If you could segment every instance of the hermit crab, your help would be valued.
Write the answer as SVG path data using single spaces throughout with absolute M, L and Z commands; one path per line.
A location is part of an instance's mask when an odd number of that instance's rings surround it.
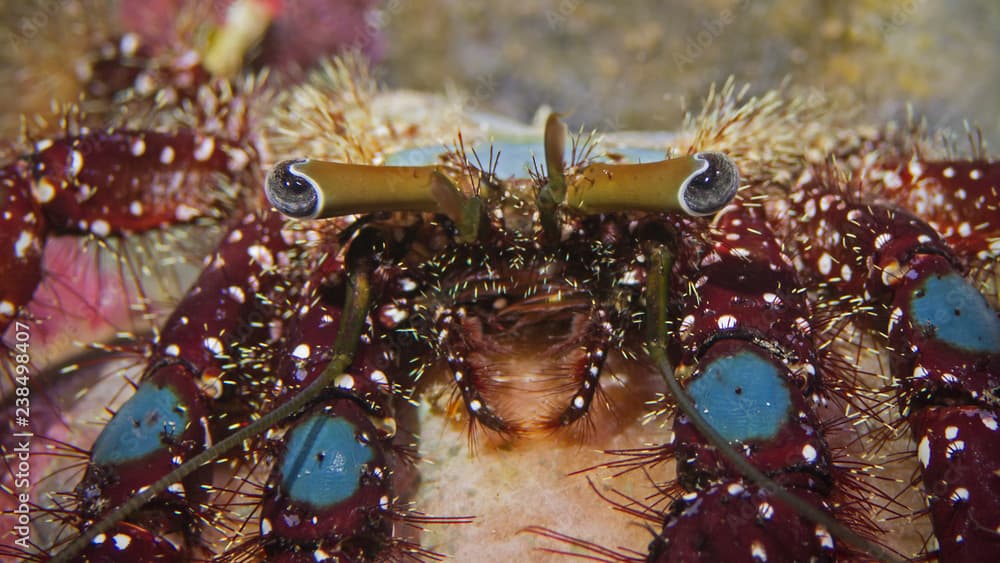
M 5 519 L 2 555 L 26 560 L 411 561 L 483 558 L 468 535 L 506 525 L 491 557 L 579 557 L 603 561 L 906 559 L 929 555 L 945 561 L 979 560 L 1000 549 L 996 432 L 1000 367 L 1000 317 L 996 314 L 1000 169 L 973 134 L 968 155 L 914 125 L 860 127 L 832 100 L 776 91 L 752 98 L 729 82 L 671 134 L 569 134 L 557 114 L 543 115 L 533 127 L 462 111 L 442 97 L 379 90 L 356 58 L 330 60 L 302 83 L 253 75 L 227 80 L 192 56 L 178 59 L 147 52 L 138 37 L 126 34 L 94 58 L 82 106 L 59 112 L 59 124 L 28 133 L 4 161 L 0 313 L 5 329 Z M 88 354 L 43 358 L 39 331 L 72 332 L 75 317 L 98 329 L 78 335 Z M 98 296 L 118 292 L 125 307 L 78 305 L 90 289 L 65 262 L 90 270 Z M 77 406 L 96 402 L 109 410 L 93 428 Z M 912 520 L 918 528 L 904 543 L 893 537 Z

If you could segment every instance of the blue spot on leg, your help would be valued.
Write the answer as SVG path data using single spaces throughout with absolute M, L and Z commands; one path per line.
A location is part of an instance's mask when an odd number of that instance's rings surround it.
M 171 387 L 161 387 L 149 382 L 140 385 L 133 396 L 125 403 L 103 430 L 95 442 L 92 453 L 93 464 L 104 466 L 114 466 L 138 460 L 160 449 L 168 447 L 169 442 L 182 434 L 189 424 L 188 411 L 180 406 L 180 398 Z
M 279 478 L 284 490 L 292 501 L 309 505 L 318 510 L 329 508 L 349 498 L 357 492 L 364 466 L 373 459 L 373 452 L 370 446 L 358 442 L 355 436 L 355 426 L 346 419 L 317 414 L 308 418 L 291 431 L 283 461 L 281 465 Z
M 730 356 L 723 356 L 700 365 L 697 374 L 687 389 L 699 411 L 714 428 L 728 441 L 766 440 L 774 437 L 788 418 L 791 405 L 790 391 L 784 378 L 775 365 L 754 352 L 744 350 Z
M 937 339 L 953 347 L 974 353 L 1000 353 L 1000 319 L 981 294 L 960 275 L 952 273 L 946 275 L 929 277 L 918 287 L 918 291 L 910 303 L 910 314 L 915 324 L 931 329 Z

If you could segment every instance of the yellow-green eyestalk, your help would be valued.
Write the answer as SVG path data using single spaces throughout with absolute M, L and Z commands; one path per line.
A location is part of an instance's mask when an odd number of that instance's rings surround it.
M 722 153 L 704 152 L 689 156 L 642 164 L 592 164 L 583 169 L 567 186 L 566 205 L 586 213 L 598 213 L 631 210 L 656 212 L 679 210 L 694 216 L 708 215 L 718 212 L 734 198 L 739 186 L 739 173 L 734 163 Z
M 268 174 L 265 189 L 269 202 L 283 214 L 300 219 L 322 218 L 382 211 L 417 211 L 450 213 L 452 207 L 463 198 L 451 182 L 434 166 L 376 166 L 336 163 L 310 159 L 280 161 Z
M 546 133 L 546 161 L 551 169 L 549 183 L 540 191 L 538 204 L 544 219 L 554 220 L 556 207 L 562 204 L 587 214 L 635 210 L 657 212 L 679 210 L 694 216 L 715 214 L 732 200 L 739 188 L 739 173 L 734 163 L 724 154 L 709 152 L 644 164 L 591 164 L 570 178 L 561 171 L 564 131 L 558 118 L 550 119 Z M 409 211 L 443 213 L 469 228 L 470 234 L 484 211 L 477 197 L 464 194 L 439 166 L 374 166 L 327 162 L 313 159 L 280 161 L 269 173 L 265 188 L 268 199 L 282 214 L 301 219 L 322 218 L 383 211 Z

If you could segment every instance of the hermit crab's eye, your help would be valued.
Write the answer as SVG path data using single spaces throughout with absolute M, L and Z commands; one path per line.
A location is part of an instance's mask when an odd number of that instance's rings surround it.
M 293 218 L 308 219 L 316 217 L 323 205 L 322 191 L 311 178 L 297 171 L 294 166 L 307 162 L 301 159 L 283 161 L 277 164 L 268 175 L 265 187 L 266 195 L 270 203 L 280 212 Z
M 315 159 L 301 159 L 279 162 L 269 174 L 265 186 L 267 196 L 272 205 L 283 214 L 300 219 L 327 218 L 354 214 L 387 211 L 416 211 L 445 213 L 457 219 L 462 216 L 465 198 L 451 181 L 435 166 L 377 166 L 324 161 Z
M 692 215 L 708 215 L 719 211 L 735 197 L 739 184 L 739 174 L 733 162 L 725 156 L 719 153 L 697 153 L 694 158 L 703 162 L 704 166 L 702 170 L 682 184 L 679 195 L 679 201 L 685 212 Z
M 712 214 L 720 210 L 734 198 L 739 185 L 739 175 L 735 164 L 725 155 L 718 153 L 698 153 L 694 155 L 641 164 L 592 164 L 583 169 L 570 183 L 567 189 L 566 204 L 585 213 L 599 213 L 625 211 L 646 211 L 655 212 L 680 211 L 696 216 Z

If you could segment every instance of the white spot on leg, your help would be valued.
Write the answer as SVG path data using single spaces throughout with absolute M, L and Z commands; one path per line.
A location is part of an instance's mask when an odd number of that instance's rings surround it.
M 954 440 L 947 445 L 946 450 L 946 455 L 947 459 L 951 460 L 962 451 L 965 449 L 965 442 L 962 440 Z
M 980 413 L 980 419 L 983 425 L 988 429 L 995 432 L 998 428 L 998 422 L 995 416 L 991 414 L 985 413 Z
M 802 449 L 802 455 L 806 462 L 811 464 L 816 462 L 817 456 L 818 454 L 816 449 L 810 444 L 805 444 Z
M 146 149 L 146 145 L 143 137 L 136 137 L 130 144 L 130 150 L 131 154 L 135 157 L 139 157 L 144 154 Z
M 355 386 L 355 381 L 352 375 L 347 373 L 339 375 L 335 378 L 334 383 L 335 387 L 343 389 L 353 389 Z
M 54 197 L 56 192 L 55 187 L 47 177 L 42 177 L 37 182 L 32 184 L 32 193 L 37 201 L 42 204 L 50 202 Z
M 174 160 L 175 156 L 175 152 L 173 148 L 169 146 L 167 146 L 162 149 L 160 154 L 159 159 L 162 164 L 167 165 L 171 164 Z
M 820 200 L 820 209 L 824 212 L 828 211 L 837 198 L 831 194 L 823 196 Z
M 891 171 L 886 173 L 883 177 L 883 182 L 886 188 L 891 189 L 896 189 L 901 188 L 903 184 L 902 180 L 899 175 L 895 171 Z
M 226 288 L 226 293 L 235 301 L 241 304 L 245 302 L 245 292 L 241 287 L 237 286 L 230 286 Z
M 853 275 L 852 270 L 848 264 L 843 264 L 840 272 L 842 281 L 848 282 L 852 279 Z
M 806 219 L 812 219 L 816 214 L 816 205 L 815 200 L 810 199 L 805 202 L 804 209 L 804 215 Z
M 385 322 L 386 326 L 393 327 L 400 324 L 408 318 L 408 312 L 394 305 L 387 305 L 382 309 L 383 319 Z
M 14 244 L 15 256 L 19 259 L 23 259 L 28 249 L 33 245 L 35 238 L 29 231 L 22 231 Z
M 138 49 L 140 42 L 138 35 L 134 33 L 128 33 L 123 35 L 120 41 L 119 46 L 121 53 L 127 57 L 131 57 L 135 55 Z
M 115 534 L 112 538 L 112 540 L 115 549 L 119 551 L 123 551 L 127 549 L 131 542 L 131 537 L 124 533 Z
M 757 513 L 760 517 L 765 520 L 769 520 L 773 517 L 774 513 L 774 507 L 767 502 L 763 502 L 758 505 Z
M 727 330 L 735 328 L 737 325 L 737 320 L 734 316 L 726 314 L 719 317 L 717 321 L 717 325 L 720 330 Z
M 224 350 L 222 343 L 218 338 L 212 337 L 208 337 L 203 340 L 203 345 L 205 349 L 217 355 L 222 354 Z
M 835 546 L 834 541 L 832 536 L 823 526 L 817 525 L 815 532 L 816 537 L 819 539 L 821 548 L 833 550 Z
M 264 268 L 269 269 L 274 266 L 274 259 L 272 253 L 266 246 L 260 245 L 253 245 L 248 248 L 247 252 L 250 257 Z
M 730 248 L 730 254 L 735 257 L 741 259 L 749 259 L 752 255 L 751 251 L 745 248 Z
M 227 162 L 227 169 L 231 172 L 238 172 L 245 169 L 250 160 L 250 156 L 243 150 L 236 148 L 232 148 L 227 151 L 229 158 Z
M 901 308 L 895 307 L 890 314 L 888 329 L 887 333 L 892 334 L 895 327 L 900 321 L 902 318 L 903 312 Z M 926 369 L 924 369 L 924 376 L 926 376 Z M 915 373 L 916 375 L 916 368 Z
M 583 396 L 578 395 L 573 398 L 573 406 L 577 409 L 583 409 L 585 405 L 585 400 Z
M 820 273 L 825 276 L 829 274 L 832 270 L 832 256 L 827 253 L 823 253 L 819 259 L 817 265 Z
M 931 461 L 931 441 L 925 436 L 920 439 L 920 444 L 917 445 L 917 458 L 924 467 L 925 470 Z
M 304 343 L 298 345 L 292 352 L 292 356 L 299 359 L 304 360 L 310 357 L 311 350 L 309 345 Z
M 199 210 L 185 204 L 180 204 L 175 211 L 175 217 L 182 222 L 187 222 L 199 216 L 200 214 Z
M 95 235 L 102 238 L 106 237 L 110 234 L 111 230 L 110 226 L 107 221 L 100 219 L 93 221 L 90 227 L 91 232 Z
M 970 497 L 970 493 L 968 489 L 964 487 L 958 487 L 952 493 L 949 498 L 953 503 L 956 503 L 968 501 Z
M 680 336 L 683 338 L 687 337 L 690 331 L 693 326 L 695 321 L 695 317 L 690 314 L 685 316 L 681 323 L 679 328 Z
M 68 171 L 71 177 L 76 177 L 82 169 L 84 165 L 84 158 L 82 153 L 76 150 L 72 150 L 70 157 L 70 161 Z
M 213 137 L 207 137 L 200 141 L 195 148 L 193 155 L 196 161 L 202 162 L 208 160 L 214 152 L 215 146 L 215 141 Z
M 388 376 L 382 371 L 377 369 L 372 371 L 369 375 L 369 380 L 379 385 L 388 385 Z

